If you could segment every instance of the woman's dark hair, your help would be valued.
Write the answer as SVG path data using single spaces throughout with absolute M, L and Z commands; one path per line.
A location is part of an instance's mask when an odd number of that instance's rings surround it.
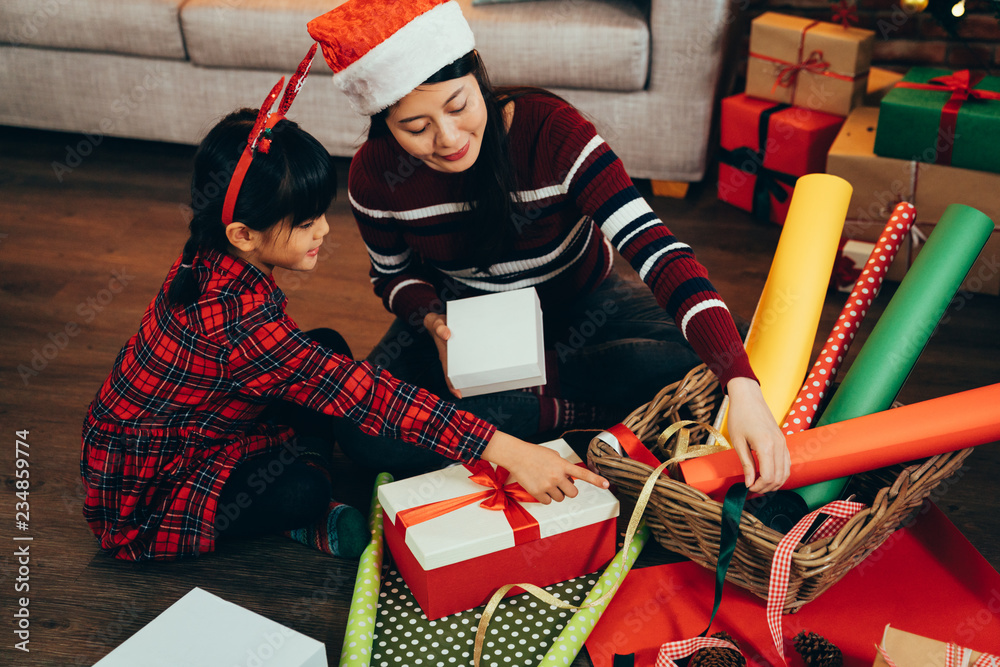
M 255 154 L 240 188 L 232 218 L 257 231 L 266 232 L 290 217 L 292 229 L 325 213 L 336 193 L 336 172 L 330 154 L 316 139 L 301 129 L 295 122 L 283 119 L 273 126 L 269 152 Z M 225 253 L 230 247 L 221 215 L 227 189 L 257 116 L 258 110 L 245 108 L 229 114 L 209 132 L 196 151 L 191 189 L 193 218 L 190 223 L 191 236 L 184 246 L 181 264 L 190 265 L 199 249 L 212 249 Z M 194 302 L 200 293 L 193 269 L 181 266 L 171 283 L 167 297 L 172 304 L 185 306 Z
M 477 51 L 472 51 L 442 68 L 426 80 L 424 84 L 438 83 L 473 74 L 477 81 L 487 108 L 487 119 L 480 154 L 464 181 L 465 194 L 479 223 L 469 230 L 466 243 L 473 265 L 483 271 L 500 260 L 511 248 L 523 225 L 517 221 L 524 219 L 521 203 L 515 199 L 518 188 L 517 177 L 510 156 L 508 136 L 503 117 L 503 108 L 507 103 L 529 94 L 542 94 L 553 97 L 558 97 L 542 89 L 526 87 L 493 88 L 484 65 Z M 387 122 L 391 107 L 372 116 L 368 138 L 379 138 L 390 134 Z

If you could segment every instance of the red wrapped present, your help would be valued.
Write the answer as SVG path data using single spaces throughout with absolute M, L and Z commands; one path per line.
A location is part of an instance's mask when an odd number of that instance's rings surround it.
M 718 198 L 752 213 L 759 220 L 783 224 L 786 217 L 792 189 L 798 177 L 810 173 L 821 173 L 825 170 L 827 153 L 845 118 L 834 115 L 759 99 L 739 94 L 722 100 Z
M 432 620 L 485 604 L 496 589 L 511 583 L 530 583 L 542 587 L 592 572 L 605 565 L 615 555 L 616 519 L 620 506 L 611 491 L 577 481 L 578 496 L 544 505 L 537 502 L 502 469 L 483 461 L 470 465 L 457 465 L 378 487 L 378 496 L 384 511 L 385 538 L 399 571 L 428 619 Z M 564 440 L 544 443 L 566 459 L 583 464 Z M 507 595 L 522 594 L 521 588 L 513 588 Z

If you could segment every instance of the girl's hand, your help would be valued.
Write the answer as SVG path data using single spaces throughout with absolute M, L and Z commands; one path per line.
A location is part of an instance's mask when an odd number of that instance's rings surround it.
M 451 335 L 450 329 L 446 326 L 446 318 L 444 315 L 431 312 L 424 317 L 423 323 L 428 332 L 431 336 L 437 348 L 439 356 L 448 388 L 452 394 L 458 398 L 462 398 L 461 392 L 455 389 L 451 381 L 448 376 L 447 355 L 447 341 Z
M 602 477 L 584 467 L 576 465 L 563 458 L 553 450 L 523 441 L 497 430 L 482 454 L 481 458 L 505 468 L 514 476 L 524 489 L 542 504 L 548 504 L 552 501 L 561 502 L 565 497 L 574 498 L 579 493 L 573 482 L 573 478 L 582 480 L 601 488 L 609 488 L 609 482 Z
M 756 493 L 766 493 L 779 489 L 790 475 L 790 458 L 785 439 L 764 399 L 759 384 L 748 378 L 740 377 L 730 380 L 727 387 L 730 398 L 728 414 L 728 430 L 730 442 L 737 451 L 742 464 L 748 489 Z M 756 453 L 760 469 L 759 477 L 755 478 L 756 473 L 751 450 Z

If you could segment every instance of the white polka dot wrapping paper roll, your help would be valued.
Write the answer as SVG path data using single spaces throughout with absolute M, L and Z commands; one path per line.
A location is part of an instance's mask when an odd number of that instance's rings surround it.
M 347 622 L 339 667 L 369 667 L 371 659 L 383 559 L 383 512 L 378 500 L 378 488 L 393 481 L 393 477 L 387 473 L 380 473 L 376 478 L 374 486 L 369 517 L 369 525 L 371 540 L 360 557 L 353 595 Z
M 812 425 L 820 403 L 828 392 L 861 323 L 879 292 L 889 267 L 892 263 L 902 242 L 908 237 L 916 215 L 916 208 L 906 201 L 896 206 L 855 284 L 845 305 L 831 333 L 781 425 L 782 430 L 787 436 L 808 429 Z

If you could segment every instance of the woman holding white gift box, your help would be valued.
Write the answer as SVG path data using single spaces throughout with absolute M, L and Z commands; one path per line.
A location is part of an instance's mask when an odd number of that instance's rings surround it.
M 541 299 L 550 355 L 549 382 L 540 395 L 518 390 L 460 400 L 459 405 L 521 437 L 583 421 L 623 415 L 703 359 L 732 397 L 728 430 L 745 466 L 747 483 L 755 491 L 775 490 L 788 475 L 789 460 L 783 437 L 765 403 L 730 314 L 688 246 L 677 241 L 636 190 L 617 157 L 578 111 L 562 99 L 539 89 L 493 89 L 474 46 L 474 39 L 457 3 L 440 0 L 351 0 L 309 23 L 310 35 L 320 43 L 336 83 L 359 113 L 372 117 L 368 138 L 352 162 L 348 194 L 371 259 L 371 279 L 386 308 L 399 317 L 369 359 L 402 378 L 438 392 L 448 391 L 445 351 L 450 334 L 442 311 L 445 300 L 534 285 Z M 347 453 L 373 465 L 396 464 L 433 465 L 384 439 L 358 438 L 348 432 L 339 438 Z M 650 289 L 619 279 L 612 271 L 612 243 L 634 267 Z M 751 448 L 759 455 L 760 475 L 754 470 Z

